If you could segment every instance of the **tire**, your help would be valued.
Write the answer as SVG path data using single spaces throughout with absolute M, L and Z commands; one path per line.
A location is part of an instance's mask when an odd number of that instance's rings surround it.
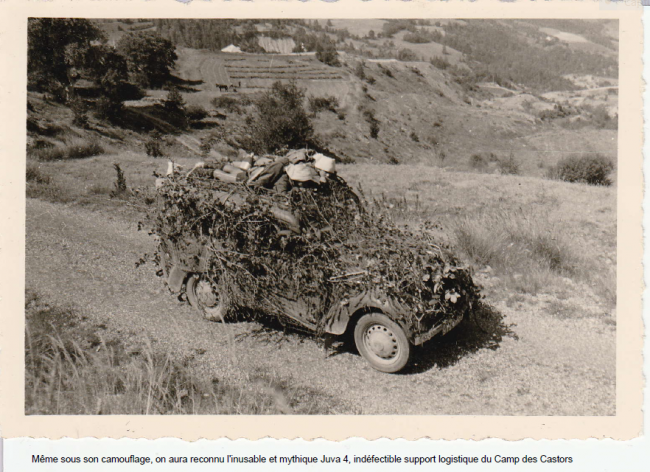
M 406 335 L 401 327 L 387 316 L 380 313 L 371 313 L 363 316 L 357 321 L 354 331 L 354 338 L 357 349 L 361 355 L 374 369 L 386 373 L 394 373 L 400 371 L 408 362 L 410 356 L 411 346 Z
M 218 292 L 214 289 L 208 280 L 203 275 L 195 274 L 190 276 L 186 283 L 186 292 L 189 303 L 200 315 L 209 320 L 214 321 L 224 321 L 224 303 Z

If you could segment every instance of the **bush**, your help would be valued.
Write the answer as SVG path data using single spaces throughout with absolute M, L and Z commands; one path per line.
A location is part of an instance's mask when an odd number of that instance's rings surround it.
M 36 159 L 42 161 L 47 161 L 62 160 L 66 158 L 66 153 L 64 149 L 60 146 L 47 146 L 49 147 L 38 148 L 34 148 L 29 150 L 29 154 Z
M 403 49 L 399 50 L 397 57 L 398 60 L 403 61 L 410 62 L 419 60 L 419 58 L 415 52 L 409 49 L 404 48 L 406 49 Z
M 499 162 L 499 158 L 495 153 L 491 152 L 482 152 L 473 154 L 470 158 L 470 167 L 477 169 L 484 169 L 492 162 Z
M 91 140 L 78 139 L 68 143 L 66 150 L 66 159 L 78 159 L 96 156 L 104 153 L 105 152 L 102 146 L 97 141 Z
M 328 44 L 324 46 L 319 43 L 317 46 L 315 56 L 317 60 L 330 66 L 337 67 L 341 66 L 338 56 L 337 52 L 332 44 Z
M 498 159 L 498 167 L 501 173 L 503 174 L 518 175 L 520 171 L 520 167 L 518 162 L 512 153 L 506 158 Z
M 271 89 L 255 101 L 257 113 L 251 125 L 250 135 L 247 139 L 246 147 L 258 153 L 273 152 L 285 147 L 297 149 L 307 145 L 313 136 L 313 128 L 310 120 L 303 106 L 304 96 L 304 91 L 297 86 L 295 82 L 284 84 L 278 81 L 274 83 Z
M 410 133 L 410 137 L 412 141 L 416 142 L 420 142 L 419 136 L 413 131 Z
M 614 169 L 614 165 L 611 160 L 599 154 L 592 155 L 586 154 L 587 155 L 573 156 L 563 159 L 556 165 L 550 168 L 547 175 L 550 179 L 562 180 L 567 182 L 584 183 L 592 185 L 597 185 L 608 186 L 612 184 L 609 175 Z
M 308 106 L 310 111 L 315 114 L 322 110 L 329 111 L 337 113 L 337 109 L 339 105 L 338 99 L 332 96 L 324 97 L 317 97 L 311 96 L 308 100 Z
M 435 56 L 430 59 L 430 63 L 435 67 L 441 70 L 445 70 L 449 68 L 451 65 L 445 58 Z
M 145 151 L 147 155 L 155 158 L 160 157 L 164 155 L 162 148 L 162 137 L 159 132 L 155 131 L 151 133 L 149 139 L 145 143 Z
M 26 182 L 33 182 L 39 184 L 47 184 L 51 183 L 52 179 L 49 175 L 43 173 L 39 167 L 32 164 L 27 164 L 26 171 Z
M 408 33 L 404 35 L 403 40 L 406 42 L 417 44 L 429 43 L 433 40 L 429 36 L 420 32 L 413 33 Z
M 219 109 L 223 109 L 229 112 L 234 113 L 241 113 L 241 105 L 240 100 L 232 97 L 226 96 L 220 96 L 212 99 L 211 103 L 215 108 Z
M 73 125 L 83 128 L 88 128 L 89 125 L 87 112 L 88 108 L 82 100 L 77 98 L 71 101 L 69 105 L 74 115 L 73 120 Z
M 358 62 L 356 66 L 355 65 L 354 73 L 359 79 L 364 80 L 365 80 L 366 76 L 365 77 L 364 63 L 362 62 Z
M 378 64 L 379 69 L 384 73 L 387 77 L 394 78 L 394 76 L 392 72 L 389 68 L 385 67 L 380 64 Z
M 102 97 L 97 101 L 96 106 L 96 111 L 99 118 L 106 120 L 112 123 L 117 123 L 120 121 L 124 109 L 121 101 L 112 98 L 106 97 Z
M 363 112 L 363 116 L 370 126 L 370 135 L 372 139 L 377 139 L 379 131 L 379 121 L 375 118 L 373 110 L 365 109 Z
M 185 103 L 179 91 L 175 87 L 168 92 L 168 93 L 163 105 L 169 122 L 182 130 L 188 129 L 188 118 L 187 111 L 185 107 Z
M 51 100 L 57 103 L 66 104 L 68 97 L 67 88 L 61 83 L 57 81 L 53 81 L 47 84 L 46 93 L 46 97 Z
M 199 105 L 191 105 L 186 108 L 186 114 L 188 119 L 192 121 L 200 121 L 207 117 L 208 113 L 205 108 Z
M 486 168 L 488 164 L 486 160 L 484 158 L 482 154 L 473 154 L 470 158 L 470 167 L 474 168 L 475 169 L 484 169 Z

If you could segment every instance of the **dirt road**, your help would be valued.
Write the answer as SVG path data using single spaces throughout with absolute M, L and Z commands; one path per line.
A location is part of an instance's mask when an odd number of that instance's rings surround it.
M 149 339 L 155 346 L 181 358 L 192 356 L 198 371 L 221 381 L 242 382 L 254 372 L 273 372 L 335 401 L 337 413 L 387 414 L 546 415 L 615 415 L 615 326 L 603 318 L 560 319 L 535 308 L 534 302 L 510 308 L 499 306 L 519 339 L 506 336 L 492 345 L 471 326 L 461 328 L 415 352 L 411 369 L 400 375 L 386 375 L 372 370 L 356 353 L 342 349 L 328 355 L 311 337 L 294 334 L 286 336 L 263 329 L 261 324 L 250 322 L 222 324 L 203 321 L 187 306 L 177 301 L 165 291 L 151 263 L 136 269 L 135 263 L 143 254 L 153 252 L 154 242 L 145 230 L 138 232 L 135 223 L 101 213 L 34 200 L 27 200 L 27 226 L 26 287 L 37 292 L 53 303 L 72 306 L 91 320 L 105 325 L 110 332 L 140 342 Z

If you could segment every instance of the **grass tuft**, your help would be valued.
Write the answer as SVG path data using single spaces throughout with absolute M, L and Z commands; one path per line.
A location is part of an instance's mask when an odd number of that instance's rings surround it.
M 572 275 L 579 271 L 581 261 L 577 251 L 563 235 L 561 231 L 554 226 L 545 214 L 527 215 L 523 211 L 494 209 L 471 216 L 460 218 L 453 227 L 453 235 L 456 247 L 464 253 L 469 259 L 482 266 L 489 266 L 509 279 L 512 286 L 523 292 L 536 293 L 547 284 L 552 275 Z

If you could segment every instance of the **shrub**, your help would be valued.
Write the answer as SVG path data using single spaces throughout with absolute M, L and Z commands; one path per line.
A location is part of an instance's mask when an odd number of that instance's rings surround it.
M 341 65 L 338 58 L 338 54 L 336 50 L 332 44 L 323 45 L 319 42 L 316 48 L 316 52 L 315 56 L 317 60 L 330 66 L 337 67 Z
M 595 126 L 599 128 L 610 129 L 618 129 L 618 120 L 617 116 L 610 117 L 609 113 L 607 109 L 604 105 L 600 105 L 590 110 L 591 114 L 591 120 Z
M 416 142 L 420 142 L 419 136 L 413 131 L 410 133 L 410 137 L 412 141 Z
M 183 130 L 188 128 L 188 118 L 185 103 L 179 91 L 175 87 L 168 92 L 168 93 L 163 105 L 169 122 Z
M 408 33 L 404 35 L 403 40 L 410 43 L 419 44 L 428 43 L 433 40 L 427 35 L 420 32 L 416 32 L 414 33 Z
M 310 111 L 315 114 L 322 110 L 331 111 L 337 114 L 337 109 L 339 105 L 338 99 L 334 96 L 322 97 L 318 97 L 310 96 L 308 100 L 308 106 Z
M 65 159 L 66 153 L 64 149 L 60 146 L 51 146 L 47 147 L 30 149 L 29 154 L 36 159 L 42 161 L 49 161 L 60 160 Z
M 232 97 L 226 96 L 220 96 L 212 99 L 211 102 L 214 107 L 218 109 L 223 109 L 229 112 L 234 113 L 241 113 L 241 105 L 240 100 Z
M 507 158 L 503 158 L 498 160 L 498 167 L 501 173 L 503 174 L 518 175 L 520 171 L 520 167 L 518 162 L 515 158 L 512 151 Z
M 473 154 L 470 158 L 470 167 L 474 168 L 475 169 L 484 169 L 486 168 L 488 164 L 486 160 L 484 158 L 482 154 Z
M 377 139 L 379 131 L 379 121 L 375 118 L 373 110 L 368 109 L 363 110 L 363 116 L 370 126 L 370 135 L 373 139 Z
M 192 121 L 200 121 L 207 117 L 208 113 L 205 108 L 199 105 L 189 105 L 186 109 L 187 118 Z
M 365 77 L 364 63 L 362 62 L 358 62 L 356 66 L 355 65 L 354 73 L 359 79 L 364 80 L 365 80 L 366 76 Z
M 278 81 L 273 84 L 272 88 L 254 102 L 257 112 L 251 126 L 250 134 L 247 140 L 246 147 L 258 153 L 274 152 L 284 147 L 293 148 L 299 148 L 304 146 L 313 138 L 313 128 L 310 120 L 303 106 L 304 96 L 304 91 L 297 86 L 295 82 L 284 84 Z
M 124 172 L 123 171 L 118 163 L 114 163 L 113 166 L 116 171 L 116 180 L 114 184 L 114 189 L 111 193 L 111 197 L 116 198 L 114 197 L 119 197 L 128 193 L 129 192 Z
M 387 76 L 391 78 L 394 78 L 394 76 L 392 72 L 389 68 L 385 67 L 380 64 L 378 64 L 379 69 Z
M 397 55 L 397 59 L 401 61 L 411 62 L 412 61 L 417 61 L 420 59 L 419 58 L 415 52 L 409 49 L 405 48 L 406 49 L 400 49 Z
M 106 120 L 112 123 L 117 123 L 120 121 L 124 109 L 121 101 L 113 98 L 105 97 L 101 97 L 96 103 L 96 111 L 99 118 Z
M 57 103 L 65 104 L 67 101 L 68 95 L 66 87 L 61 83 L 57 81 L 53 81 L 47 85 L 46 92 L 46 97 Z
M 33 182 L 39 184 L 47 184 L 51 183 L 52 179 L 49 175 L 43 173 L 39 167 L 32 164 L 27 164 L 26 171 L 26 182 Z
M 150 135 L 149 139 L 145 143 L 145 151 L 147 155 L 155 158 L 160 157 L 164 155 L 162 147 L 162 137 L 159 132 L 153 131 Z
M 74 115 L 73 120 L 73 125 L 83 128 L 88 128 L 89 123 L 87 113 L 88 109 L 86 105 L 82 100 L 77 98 L 71 101 L 69 105 Z
M 88 141 L 83 139 L 78 139 L 68 143 L 66 150 L 66 159 L 78 159 L 96 156 L 104 153 L 105 152 L 102 146 L 96 141 L 92 140 Z
M 573 156 L 563 159 L 548 170 L 547 176 L 552 179 L 562 180 L 568 182 L 584 183 L 592 185 L 610 186 L 612 182 L 609 177 L 614 168 L 614 165 L 611 160 L 599 154 L 584 154 L 586 155 Z
M 477 169 L 485 169 L 490 163 L 495 162 L 499 162 L 499 158 L 495 153 L 491 152 L 480 152 L 473 154 L 470 158 L 470 167 Z

